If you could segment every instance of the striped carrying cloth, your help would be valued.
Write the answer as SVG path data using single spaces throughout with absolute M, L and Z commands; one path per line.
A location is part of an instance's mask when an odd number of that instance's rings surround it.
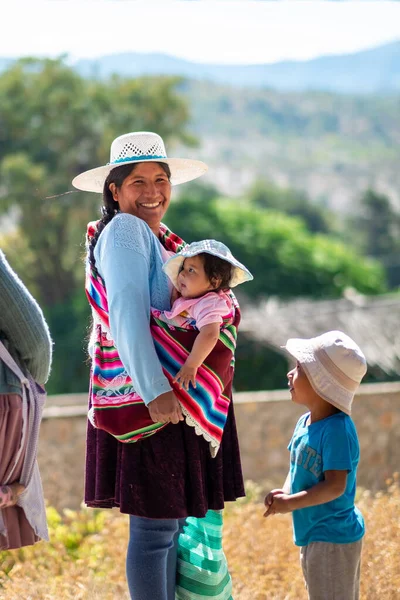
M 190 352 L 198 332 L 195 328 L 185 329 L 171 326 L 156 317 L 159 311 L 153 311 L 150 321 L 150 327 L 157 353 L 164 372 L 180 402 L 187 424 L 195 428 L 196 433 L 203 436 L 209 443 L 212 457 L 218 452 L 229 408 L 230 396 L 224 391 L 229 387 L 233 377 L 234 356 L 240 313 L 235 296 L 229 291 L 233 309 L 222 325 L 218 342 L 204 363 L 198 370 L 196 380 L 197 388 L 191 387 L 189 392 L 178 387 L 173 380 Z M 92 311 L 94 323 L 91 392 L 91 420 L 96 427 L 105 430 L 124 443 L 132 443 L 154 434 L 168 424 L 154 423 L 151 419 L 148 410 L 140 396 L 135 392 L 133 383 L 122 364 L 110 332 L 107 296 L 105 284 L 98 272 L 88 263 L 86 278 L 86 292 Z M 161 225 L 159 237 L 166 249 L 177 253 L 185 246 L 183 240 Z M 97 223 L 90 223 L 88 227 L 88 242 L 95 233 Z
M 222 546 L 222 540 L 223 524 L 222 511 L 213 511 L 209 510 L 204 518 L 188 517 L 179 538 L 178 549 L 176 600 L 200 600 L 206 598 L 213 598 L 213 600 L 232 600 L 232 581 L 228 570 L 226 558 Z

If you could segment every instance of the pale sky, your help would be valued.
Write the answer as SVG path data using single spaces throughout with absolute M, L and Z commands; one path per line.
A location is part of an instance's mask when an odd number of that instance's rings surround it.
M 197 62 L 246 64 L 272 62 L 285 59 L 308 59 L 319 55 L 348 53 L 400 39 L 400 2 L 373 1 L 349 2 L 306 1 L 300 0 L 263 1 L 239 0 L 162 1 L 142 0 L 13 0 L 2 4 L 1 13 L 0 58 L 27 56 L 56 56 L 67 53 L 72 59 L 101 56 L 123 52 L 161 52 Z

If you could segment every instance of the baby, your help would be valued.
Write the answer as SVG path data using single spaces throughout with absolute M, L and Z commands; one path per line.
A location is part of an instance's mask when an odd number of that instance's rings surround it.
M 171 310 L 161 312 L 157 317 L 173 326 L 185 328 L 192 326 L 196 327 L 199 331 L 190 353 L 174 380 L 179 386 L 188 390 L 190 382 L 195 388 L 197 370 L 215 346 L 218 340 L 221 326 L 232 322 L 234 315 L 234 307 L 232 299 L 229 294 L 229 289 L 239 284 L 254 279 L 247 268 L 234 258 L 228 247 L 222 243 L 212 239 L 192 243 L 165 263 L 163 268 L 180 295 L 174 302 Z

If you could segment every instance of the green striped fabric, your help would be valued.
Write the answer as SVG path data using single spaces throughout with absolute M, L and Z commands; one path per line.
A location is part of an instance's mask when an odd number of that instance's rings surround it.
M 188 517 L 179 538 L 178 549 L 177 581 L 176 590 L 176 600 L 201 600 L 209 597 L 215 600 L 232 600 L 232 581 L 228 570 L 226 558 L 222 546 L 223 517 L 222 512 L 209 510 L 204 518 Z

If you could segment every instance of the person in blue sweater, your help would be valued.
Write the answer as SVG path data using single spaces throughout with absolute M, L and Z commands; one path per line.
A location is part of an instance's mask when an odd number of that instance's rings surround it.
M 90 404 L 105 397 L 129 402 L 150 416 L 152 422 L 164 425 L 137 443 L 122 443 L 105 431 L 88 424 L 85 479 L 85 503 L 94 508 L 117 508 L 129 516 L 129 539 L 126 563 L 126 573 L 130 596 L 134 600 L 175 600 L 179 534 L 188 516 L 203 519 L 209 511 L 221 511 L 226 503 L 245 495 L 233 405 L 230 401 L 220 451 L 212 458 L 208 441 L 185 421 L 179 402 L 158 359 L 150 328 L 150 308 L 170 311 L 173 286 L 163 269 L 165 261 L 184 247 L 184 242 L 164 225 L 173 186 L 192 180 L 206 172 L 207 166 L 199 160 L 167 157 L 162 137 L 152 132 L 131 132 L 117 137 L 111 144 L 109 163 L 77 175 L 72 184 L 80 190 L 103 194 L 102 218 L 88 226 L 87 293 L 93 310 L 93 327 L 89 350 L 92 356 Z M 231 399 L 233 370 L 228 366 L 230 376 L 224 394 Z
M 362 542 L 365 531 L 363 517 L 354 503 L 356 490 L 356 476 L 359 459 L 359 446 L 356 429 L 350 415 L 354 394 L 367 369 L 366 360 L 361 350 L 353 340 L 340 331 L 331 331 L 311 339 L 288 339 L 285 348 L 296 360 L 296 366 L 286 375 L 293 402 L 307 407 L 309 411 L 300 417 L 288 447 L 290 454 L 290 469 L 282 489 L 272 489 L 265 498 L 266 516 L 292 512 L 294 536 L 294 543 L 300 547 L 300 558 L 304 577 L 310 600 L 358 600 Z

